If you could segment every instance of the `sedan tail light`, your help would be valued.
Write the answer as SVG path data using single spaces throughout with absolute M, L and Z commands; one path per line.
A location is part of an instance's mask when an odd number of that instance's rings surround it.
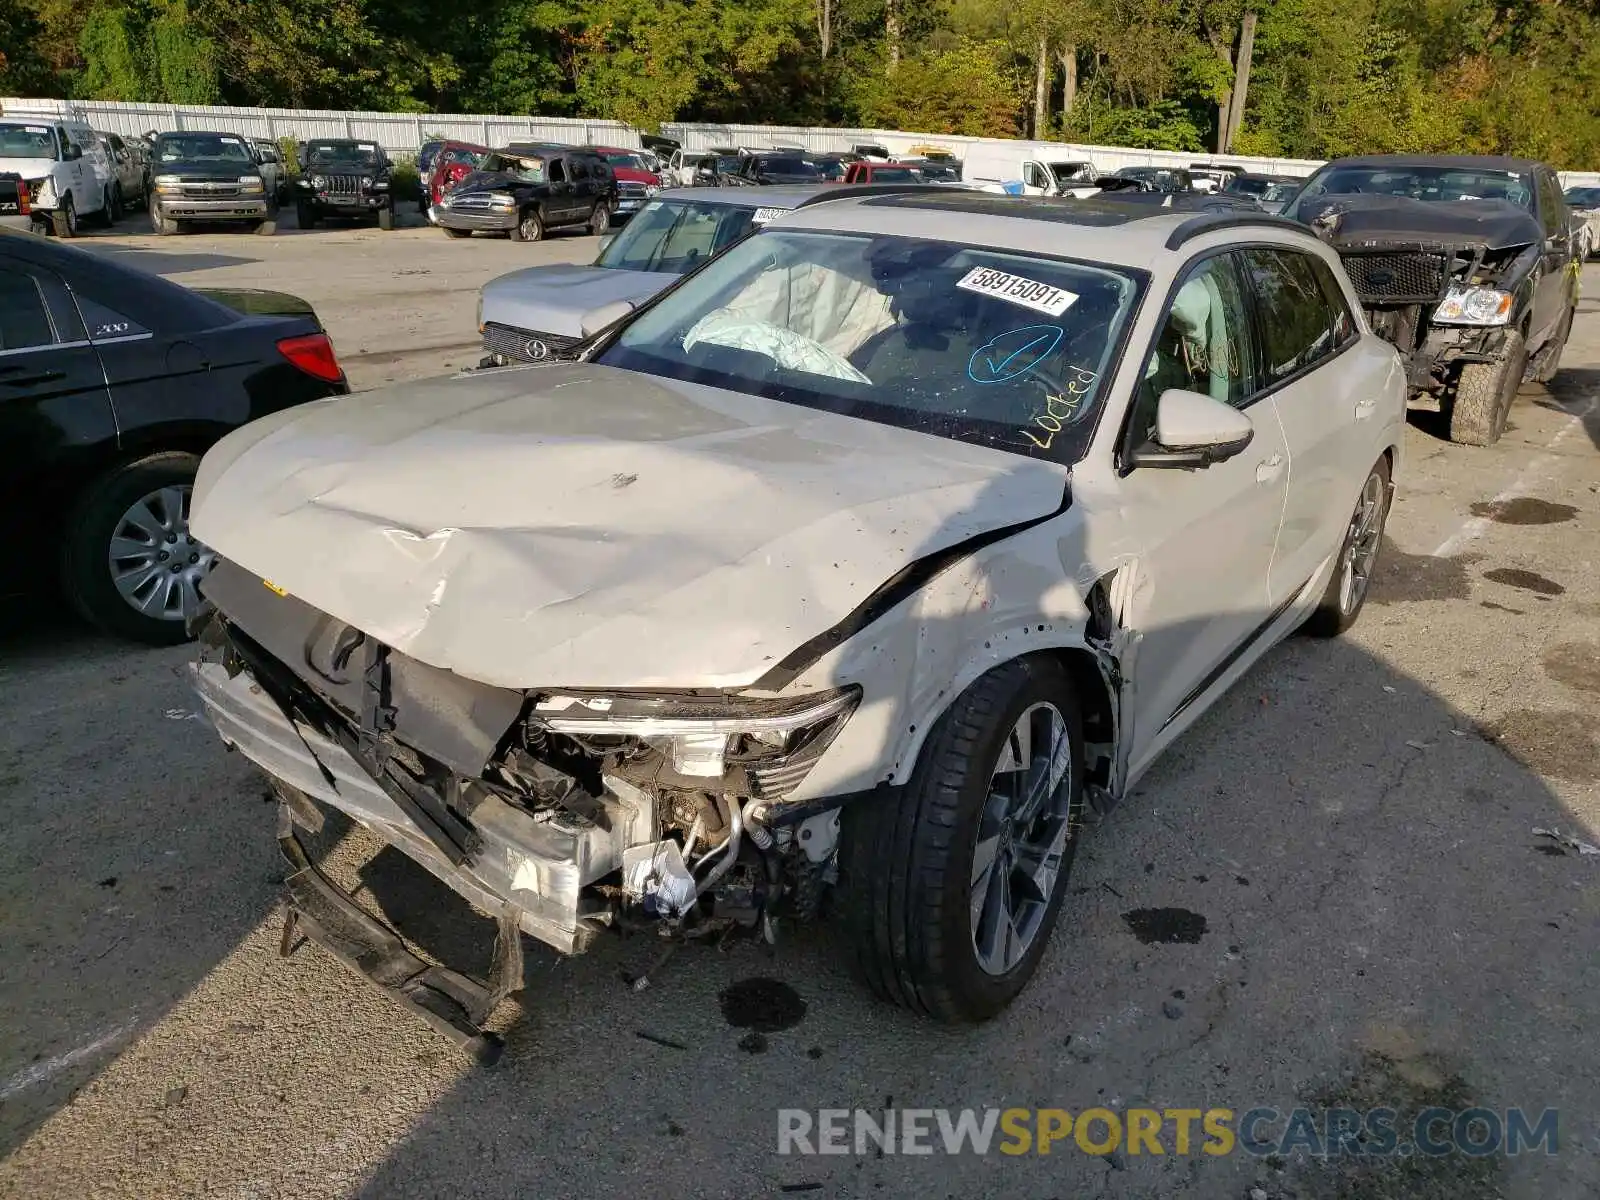
M 324 382 L 337 383 L 343 381 L 344 373 L 336 357 L 333 345 L 325 333 L 318 333 L 282 339 L 277 342 L 278 351 L 295 367 L 306 374 Z

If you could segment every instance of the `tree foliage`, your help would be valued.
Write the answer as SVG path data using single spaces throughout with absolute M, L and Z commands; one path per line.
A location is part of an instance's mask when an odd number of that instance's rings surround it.
M 946 133 L 1038 136 L 1196 151 L 1215 147 L 1232 93 L 1240 23 L 1248 9 L 1257 15 L 1252 74 L 1235 151 L 1309 157 L 1372 151 L 1453 149 L 1537 155 L 1567 168 L 1600 166 L 1600 0 L 450 0 L 0 0 L 0 93 L 285 106 L 587 115 L 652 129 L 670 120 L 891 126 Z

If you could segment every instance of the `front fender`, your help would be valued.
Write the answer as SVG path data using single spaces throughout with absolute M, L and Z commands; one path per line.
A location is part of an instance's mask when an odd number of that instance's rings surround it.
M 1096 580 L 1077 575 L 1085 558 L 1076 521 L 1051 521 L 959 561 L 802 674 L 789 691 L 860 685 L 864 701 L 792 798 L 800 800 L 867 790 L 885 783 L 902 784 L 910 777 L 929 731 L 961 692 L 994 667 L 1027 654 L 1068 651 L 1086 653 L 1113 669 L 1111 650 L 1095 641 L 1086 595 Z

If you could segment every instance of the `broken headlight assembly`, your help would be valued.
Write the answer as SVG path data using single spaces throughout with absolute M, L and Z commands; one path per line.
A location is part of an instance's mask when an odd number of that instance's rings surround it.
M 1513 295 L 1495 288 L 1476 285 L 1453 284 L 1431 318 L 1434 324 L 1480 326 L 1503 326 L 1510 320 Z
M 860 702 L 860 688 L 851 687 L 802 697 L 763 699 L 712 694 L 605 694 L 553 693 L 540 696 L 532 709 L 533 722 L 580 741 L 620 738 L 658 752 L 661 766 L 675 779 L 658 781 L 740 794 L 763 800 L 781 800 L 797 787 Z

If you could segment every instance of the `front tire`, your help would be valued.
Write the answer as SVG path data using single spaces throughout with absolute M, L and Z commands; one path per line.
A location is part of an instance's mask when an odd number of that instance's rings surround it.
M 597 236 L 602 236 L 608 232 L 611 226 L 611 214 L 607 205 L 602 202 L 595 205 L 588 223 L 590 234 Z
M 1321 600 L 1301 628 L 1306 635 L 1326 638 L 1340 635 L 1354 625 L 1364 605 L 1379 556 L 1391 494 L 1388 458 L 1380 458 L 1372 468 L 1361 489 L 1329 582 Z
M 1083 804 L 1083 739 L 1079 702 L 1064 668 L 1048 658 L 1026 658 L 1004 664 L 969 685 L 931 731 L 906 788 L 881 799 L 864 799 L 844 811 L 841 830 L 839 904 L 845 941 L 858 974 L 876 996 L 943 1022 L 977 1022 L 997 1015 L 1022 991 L 1037 969 L 1055 923 L 1076 849 Z
M 519 215 L 518 223 L 510 230 L 510 240 L 518 242 L 536 242 L 543 239 L 545 231 L 544 224 L 536 208 L 529 208 Z
M 253 232 L 258 235 L 265 236 L 273 236 L 276 232 L 276 221 L 272 219 L 267 219 L 256 223 L 253 228 Z
M 316 227 L 316 216 L 313 207 L 303 202 L 298 202 L 295 207 L 297 227 L 303 230 L 310 230 Z
M 1461 368 L 1450 416 L 1450 440 L 1454 443 L 1477 446 L 1490 446 L 1496 443 L 1504 431 L 1511 407 L 1523 378 L 1528 356 L 1524 337 L 1520 331 L 1512 330 L 1507 333 L 1503 354 L 1499 360 L 1486 363 L 1468 363 Z
M 124 214 L 125 208 L 123 196 L 120 186 L 114 186 L 109 194 L 106 205 L 104 222 L 107 227 L 111 227 L 121 220 Z
M 179 229 L 178 221 L 167 218 L 163 215 L 158 202 L 152 194 L 149 204 L 149 216 L 154 233 L 159 236 L 167 236 L 177 233 Z
M 52 227 L 55 236 L 64 239 L 75 238 L 78 234 L 78 217 L 70 193 L 62 197 L 61 204 L 51 216 Z
M 467 238 L 471 236 L 471 230 L 466 230 L 456 229 L 448 227 L 442 227 L 447 237 L 455 239 L 463 238 Z
M 90 485 L 70 514 L 63 546 L 62 575 L 66 598 L 86 620 L 110 633 L 157 645 L 172 645 L 186 640 L 184 614 L 196 601 L 198 584 L 215 560 L 211 551 L 191 539 L 188 531 L 189 499 L 200 458 L 191 454 L 168 451 L 122 465 Z

